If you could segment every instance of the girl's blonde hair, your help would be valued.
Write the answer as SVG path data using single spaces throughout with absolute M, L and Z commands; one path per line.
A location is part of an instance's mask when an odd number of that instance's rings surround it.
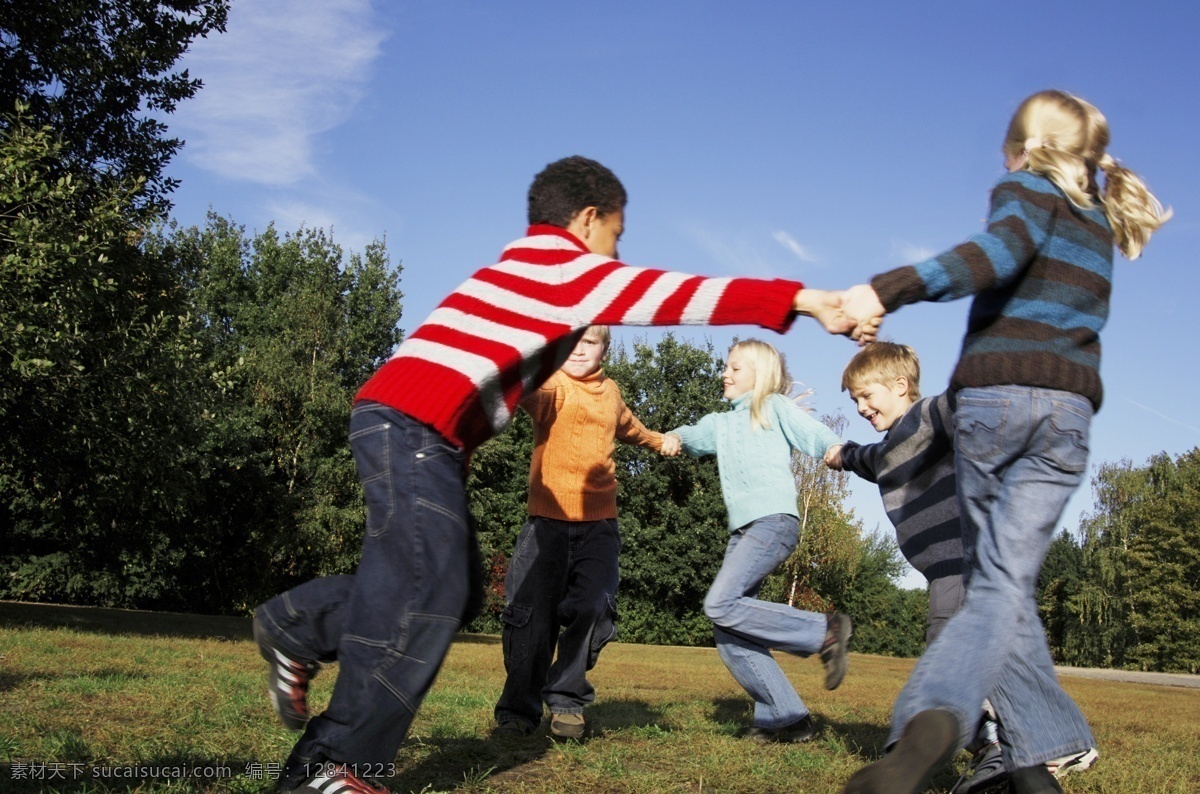
M 1115 245 L 1130 259 L 1137 259 L 1152 233 L 1171 217 L 1172 211 L 1164 208 L 1138 176 L 1118 163 L 1106 151 L 1110 139 L 1107 121 L 1097 108 L 1084 100 L 1062 91 L 1049 90 L 1036 93 L 1023 101 L 1011 120 L 1003 146 L 1004 154 L 1015 159 L 1023 153 L 1028 157 L 1023 169 L 1044 175 L 1058 186 L 1073 204 L 1088 210 L 1099 200 L 1113 230 Z M 1097 180 L 1097 168 L 1105 174 L 1103 192 Z
M 765 404 L 770 395 L 775 394 L 785 395 L 790 391 L 791 383 L 783 356 L 770 344 L 754 339 L 748 339 L 734 344 L 728 352 L 740 351 L 744 361 L 754 368 L 755 378 L 750 407 L 752 427 L 770 429 L 770 424 L 765 413 Z

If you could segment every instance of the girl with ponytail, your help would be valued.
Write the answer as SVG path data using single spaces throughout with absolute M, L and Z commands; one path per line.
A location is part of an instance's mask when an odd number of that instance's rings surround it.
M 1151 236 L 1170 216 L 1138 176 L 1108 155 L 1109 129 L 1106 118 L 1091 104 L 1064 91 L 1048 90 L 1027 97 L 1013 115 L 1001 147 L 1008 172 L 993 188 L 987 230 L 925 262 L 883 273 L 843 294 L 843 311 L 859 325 L 853 337 L 870 342 L 883 315 L 913 302 L 951 300 L 974 294 L 961 354 L 950 383 L 956 398 L 955 467 L 963 526 L 965 601 L 918 663 L 894 707 L 889 754 L 855 773 L 844 790 L 849 793 L 916 794 L 974 736 L 980 705 L 986 697 L 998 713 L 1011 791 L 1032 794 L 1062 792 L 1055 776 L 1072 767 L 1081 768 L 1096 758 L 1091 731 L 1077 706 L 1058 684 L 1034 597 L 1041 565 L 1068 499 L 1087 473 L 1089 421 L 1102 402 L 1099 334 L 1108 316 L 1114 245 L 1130 260 L 1138 257 Z

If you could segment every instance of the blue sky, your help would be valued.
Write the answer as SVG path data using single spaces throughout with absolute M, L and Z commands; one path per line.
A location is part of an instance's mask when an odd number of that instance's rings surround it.
M 235 0 L 226 33 L 197 43 L 183 62 L 207 87 L 169 119 L 172 132 L 188 142 L 169 170 L 181 181 L 173 216 L 184 225 L 202 224 L 209 207 L 255 231 L 324 227 L 347 250 L 381 237 L 403 270 L 404 329 L 414 328 L 447 292 L 524 230 L 525 196 L 531 177 L 547 163 L 573 153 L 596 158 L 616 171 L 631 195 L 620 253 L 626 262 L 701 274 L 793 278 L 815 287 L 844 288 L 952 246 L 983 226 L 989 188 L 1003 171 L 999 143 L 1012 112 L 1025 95 L 1058 87 L 1092 100 L 1110 119 L 1113 155 L 1138 172 L 1175 215 L 1136 263 L 1119 259 L 1110 321 L 1103 334 L 1106 400 L 1093 425 L 1092 463 L 1181 453 L 1200 445 L 1200 421 L 1191 402 L 1200 392 L 1193 316 L 1200 245 L 1200 102 L 1197 98 L 1199 10 L 1191 3 L 941 2 L 613 2 L 586 4 L 487 1 Z M 802 319 L 786 337 L 748 327 L 675 332 L 725 349 L 734 335 L 763 337 L 786 353 L 793 376 L 816 391 L 810 402 L 820 413 L 844 412 L 851 418 L 846 437 L 867 443 L 878 438 L 838 389 L 841 370 L 856 348 Z M 926 394 L 944 390 L 958 352 L 969 301 L 908 306 L 887 320 L 884 335 L 918 349 Z M 868 528 L 891 532 L 873 486 L 856 481 L 850 504 Z M 1084 486 L 1070 503 L 1062 525 L 1073 529 L 1094 501 Z M 660 329 L 625 329 L 616 338 L 657 340 Z

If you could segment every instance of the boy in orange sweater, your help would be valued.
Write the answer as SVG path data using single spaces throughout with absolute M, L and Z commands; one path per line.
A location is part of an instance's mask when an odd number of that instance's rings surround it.
M 604 376 L 600 365 L 611 341 L 609 327 L 593 325 L 585 330 L 567 361 L 543 386 L 520 403 L 532 418 L 535 443 L 529 477 L 528 518 L 519 535 L 506 577 L 507 604 L 503 614 L 503 650 L 507 679 L 495 711 L 499 736 L 528 736 L 541 724 L 544 700 L 551 713 L 550 736 L 558 740 L 583 739 L 587 729 L 582 708 L 594 700 L 594 690 L 586 677 L 602 649 L 616 634 L 615 594 L 618 584 L 620 539 L 617 527 L 614 440 L 660 450 L 674 442 L 646 429 L 624 404 L 616 383 Z

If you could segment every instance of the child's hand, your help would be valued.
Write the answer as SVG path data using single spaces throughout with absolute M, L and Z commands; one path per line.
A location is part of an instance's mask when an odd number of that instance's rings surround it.
M 855 326 L 850 333 L 851 338 L 865 344 L 874 340 L 886 311 L 873 288 L 869 284 L 855 286 L 841 293 L 841 307 L 846 316 Z
M 828 333 L 838 335 L 848 335 L 855 329 L 855 321 L 845 314 L 842 307 L 842 293 L 805 288 L 798 291 L 795 296 L 793 308 L 796 313 L 811 316 L 818 320 Z
M 668 457 L 678 456 L 682 450 L 682 444 L 681 439 L 676 433 L 665 433 L 662 438 L 662 442 L 660 450 L 660 455 Z
M 829 447 L 824 456 L 824 463 L 831 469 L 839 471 L 843 470 L 841 455 L 842 444 L 838 444 Z

